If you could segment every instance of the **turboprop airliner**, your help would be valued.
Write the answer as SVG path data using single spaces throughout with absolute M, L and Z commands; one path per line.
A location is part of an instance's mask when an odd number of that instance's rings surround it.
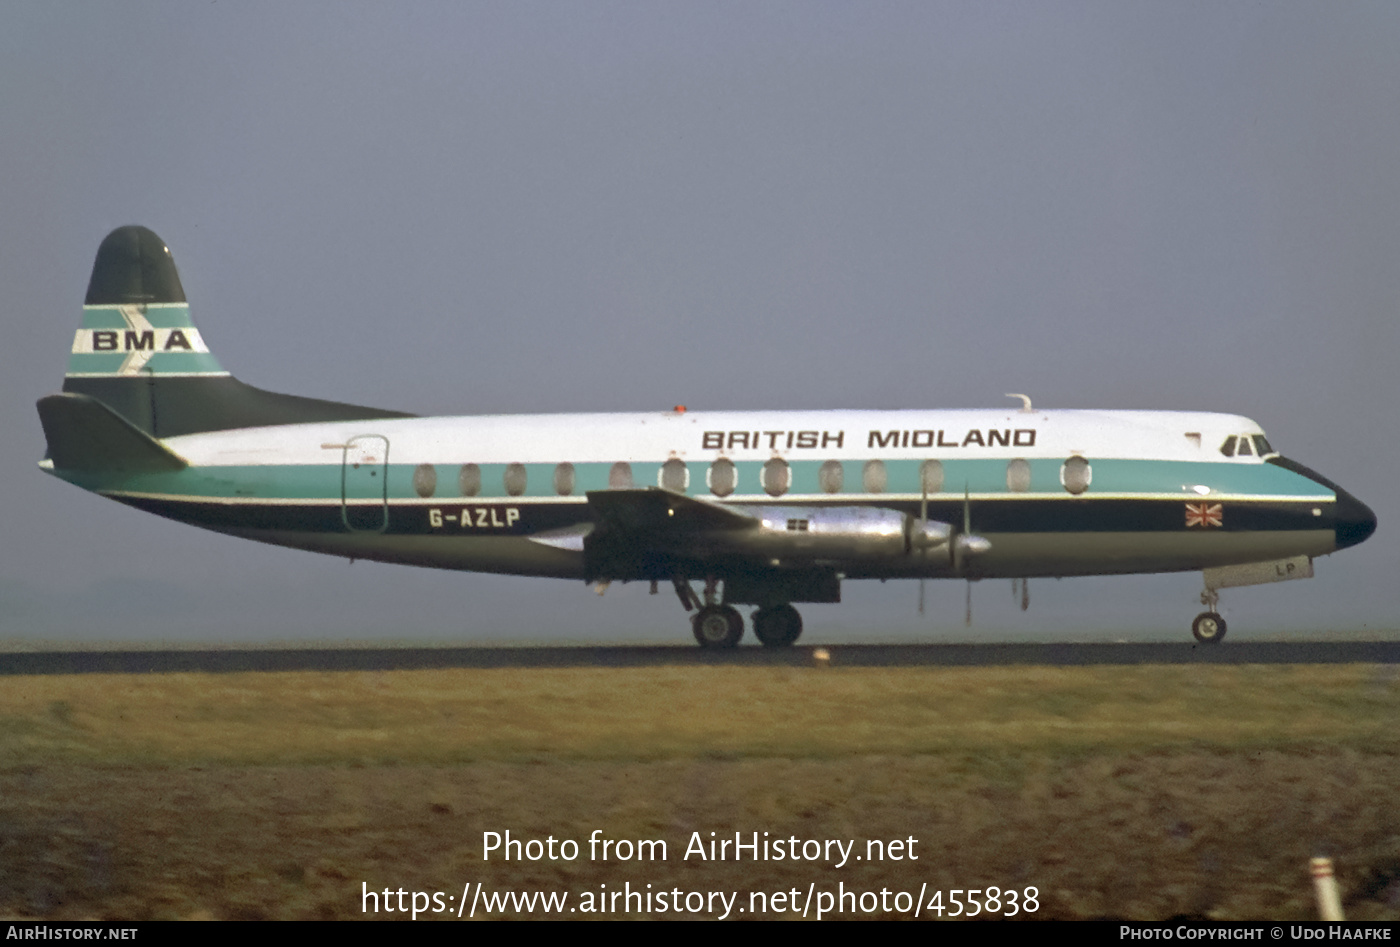
M 984 410 L 709 412 L 674 409 L 639 413 L 432 418 L 263 391 L 240 382 L 222 368 L 196 329 L 170 251 L 153 231 L 129 225 L 111 232 L 98 250 L 62 391 L 37 402 L 49 450 L 39 466 L 63 480 L 136 508 L 230 535 L 338 556 L 439 568 L 582 580 L 603 589 L 611 582 L 671 582 L 702 647 L 733 648 L 746 632 L 739 605 L 752 606 L 753 635 L 766 647 L 791 646 L 803 630 L 796 604 L 839 602 L 842 582 L 857 579 L 961 579 L 1028 578 L 1189 571 L 1203 572 L 1202 612 L 1191 625 L 1198 642 L 1217 644 L 1227 629 L 1216 609 L 1220 588 L 1311 577 L 1313 559 L 1364 541 L 1377 526 L 1373 511 L 1332 481 L 1278 454 L 1255 421 L 1231 414 L 1037 409 L 1024 394 L 1012 407 Z

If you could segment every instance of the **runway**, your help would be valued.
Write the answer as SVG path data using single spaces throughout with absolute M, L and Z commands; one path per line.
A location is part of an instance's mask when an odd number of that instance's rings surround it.
M 248 649 L 0 652 L 0 676 L 115 673 L 127 674 L 191 672 L 362 671 L 467 668 L 615 668 L 669 666 L 813 666 L 817 645 L 775 650 L 748 646 L 722 652 L 678 644 L 674 646 L 580 646 L 534 647 Z M 1045 666 L 1240 664 L 1400 664 L 1400 641 L 1349 641 L 1345 642 L 1246 642 L 1204 646 L 1192 643 L 1017 643 L 989 644 L 826 645 L 830 667 Z

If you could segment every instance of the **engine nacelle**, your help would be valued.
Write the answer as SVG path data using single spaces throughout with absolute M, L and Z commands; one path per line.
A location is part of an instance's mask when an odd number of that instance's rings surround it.
M 690 548 L 701 547 L 704 554 L 730 554 L 758 556 L 774 560 L 834 561 L 917 556 L 951 560 L 953 528 L 948 524 L 935 521 L 920 522 L 917 518 L 889 509 L 851 506 L 837 507 L 770 506 L 741 508 L 756 521 L 753 528 L 710 531 L 691 538 Z

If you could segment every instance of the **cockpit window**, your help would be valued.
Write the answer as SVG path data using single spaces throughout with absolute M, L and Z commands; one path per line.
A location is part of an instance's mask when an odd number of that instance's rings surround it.
M 1226 438 L 1220 449 L 1221 453 L 1227 457 L 1248 457 L 1257 456 L 1262 458 L 1277 453 L 1262 434 L 1247 435 L 1233 435 Z

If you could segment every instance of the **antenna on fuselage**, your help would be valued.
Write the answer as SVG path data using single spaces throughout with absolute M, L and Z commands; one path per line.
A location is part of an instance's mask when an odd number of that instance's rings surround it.
M 1033 413 L 1033 408 L 1030 396 L 1018 393 L 1006 393 L 1005 396 L 1009 398 L 1017 398 L 1022 400 L 1022 406 L 1019 413 Z

